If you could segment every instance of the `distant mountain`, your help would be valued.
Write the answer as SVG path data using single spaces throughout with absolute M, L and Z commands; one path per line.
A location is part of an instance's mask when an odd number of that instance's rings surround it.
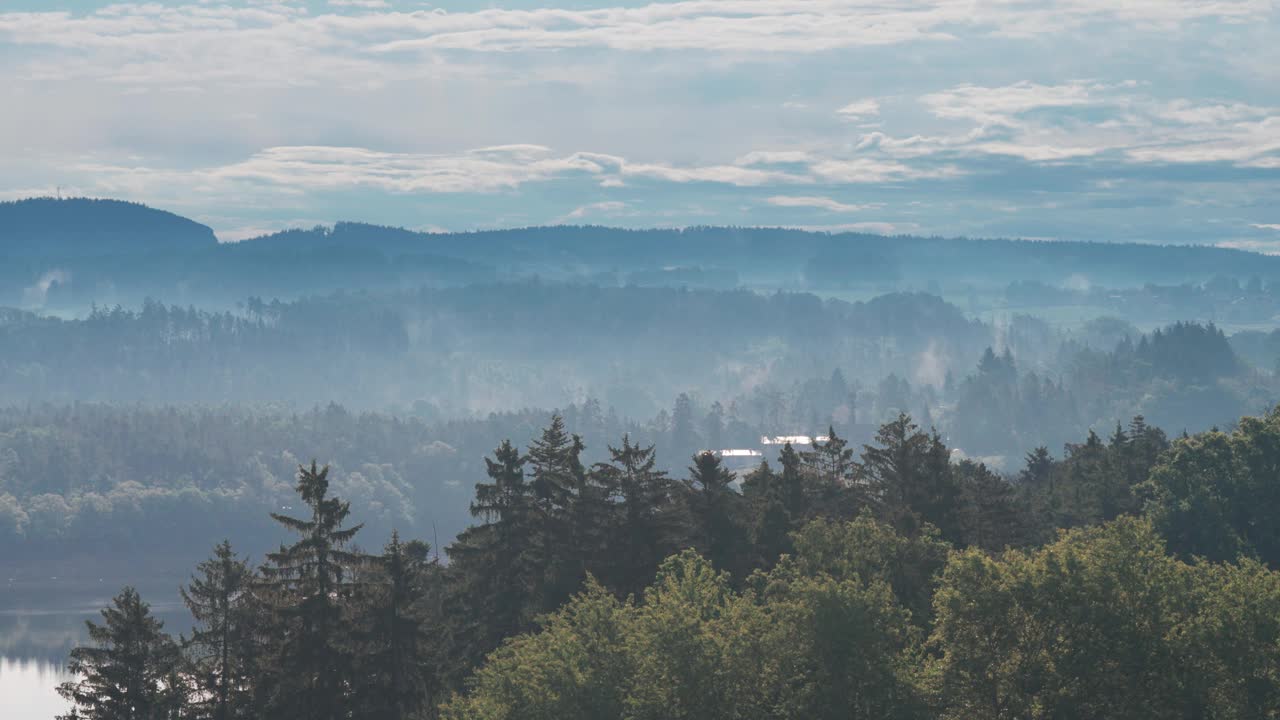
M 209 227 L 172 213 L 129 202 L 80 198 L 34 198 L 0 204 L 0 255 L 14 257 L 92 257 L 130 253 L 164 251 L 186 251 L 217 246 L 217 239 Z
M 567 274 L 581 277 L 608 271 L 627 273 L 650 270 L 693 269 L 735 275 L 747 284 L 831 290 L 876 283 L 883 290 L 904 286 L 922 287 L 930 282 L 988 287 L 1028 281 L 1060 287 L 1139 287 L 1148 283 L 1164 284 L 1201 283 L 1216 277 L 1280 281 L 1280 257 L 1211 246 L 874 235 L 861 233 L 823 233 L 784 228 L 702 227 L 636 230 L 596 226 L 549 226 L 466 232 L 428 233 L 361 223 L 341 222 L 332 227 L 286 231 L 238 242 L 240 250 L 313 251 L 317 248 L 357 248 L 390 256 L 423 252 L 457 258 L 517 272 L 536 273 L 552 279 Z
M 42 198 L 0 204 L 0 306 L 81 310 L 93 303 L 136 305 L 147 297 L 184 304 L 229 308 L 251 296 L 286 299 L 339 291 L 371 291 L 541 280 L 612 287 L 623 286 L 801 291 L 859 297 L 896 291 L 925 291 L 965 305 L 968 310 L 1088 307 L 1088 318 L 1104 313 L 1147 325 L 1194 318 L 1235 324 L 1269 323 L 1280 314 L 1280 257 L 1208 246 L 1063 241 L 1052 242 L 811 232 L 784 228 L 701 227 L 638 230 L 593 226 L 550 226 L 467 232 L 422 232 L 355 222 L 286 231 L 221 245 L 208 227 L 173 214 L 122 201 Z

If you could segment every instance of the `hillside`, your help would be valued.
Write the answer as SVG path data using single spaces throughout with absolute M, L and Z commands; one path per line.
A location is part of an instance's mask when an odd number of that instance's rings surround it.
M 90 257 L 126 253 L 201 249 L 217 245 L 217 239 L 209 227 L 172 213 L 129 202 L 81 198 L 32 198 L 13 202 L 0 203 L 0 255 L 35 257 Z

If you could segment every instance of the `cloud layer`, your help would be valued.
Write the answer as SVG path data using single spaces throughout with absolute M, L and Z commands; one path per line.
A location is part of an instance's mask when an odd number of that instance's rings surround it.
M 204 219 L 229 237 L 312 218 L 330 221 L 350 217 L 419 226 L 462 228 L 553 222 L 605 222 L 630 225 L 725 223 L 1021 236 L 1218 243 L 1242 248 L 1275 241 L 1273 198 L 1280 185 L 1280 42 L 1272 0 L 1166 0 L 1122 3 L 1093 0 L 706 0 L 642 4 L 574 0 L 571 7 L 481 7 L 464 1 L 432 8 L 394 0 L 318 0 L 311 2 L 89 4 L 75 11 L 45 11 L 39 3 L 0 14 L 0 104 L 17 110 L 0 114 L 0 196 L 16 197 L 57 187 L 151 202 Z

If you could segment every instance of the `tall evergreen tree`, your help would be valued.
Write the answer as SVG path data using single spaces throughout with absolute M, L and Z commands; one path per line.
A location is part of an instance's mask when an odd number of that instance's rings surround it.
M 875 446 L 866 445 L 859 468 L 859 479 L 878 506 L 879 512 L 900 532 L 913 538 L 927 522 L 938 528 L 946 539 L 958 540 L 960 535 L 958 511 L 960 489 L 952 473 L 949 451 L 936 433 L 928 434 L 920 430 L 907 414 L 900 414 L 897 419 L 882 426 L 877 434 Z
M 184 603 L 198 625 L 182 643 L 188 657 L 196 690 L 192 710 L 195 717 L 213 720 L 237 720 L 251 717 L 253 712 L 252 687 L 257 651 L 254 633 L 255 617 L 252 592 L 255 579 L 247 560 L 237 557 L 227 540 L 215 547 L 213 557 L 200 563 L 189 584 L 180 590 Z
M 778 493 L 793 529 L 803 522 L 809 517 L 811 510 L 810 502 L 811 494 L 807 489 L 802 457 L 794 449 L 790 443 L 786 443 L 780 453 L 779 460 L 781 471 L 778 477 Z
M 503 442 L 485 462 L 490 482 L 477 483 L 471 513 L 483 523 L 466 529 L 448 549 L 450 563 L 447 573 L 449 615 L 455 619 L 450 628 L 451 653 L 462 667 L 469 667 L 477 663 L 505 638 L 528 629 L 541 609 L 539 600 L 545 580 L 546 550 L 534 529 L 535 513 L 533 489 L 525 479 L 524 468 L 526 460 L 509 440 Z
M 396 720 L 421 717 L 425 713 L 432 713 L 440 697 L 435 639 L 431 633 L 429 546 L 421 542 L 404 543 L 394 531 L 390 542 L 384 547 L 383 554 L 373 560 L 370 581 L 362 586 L 363 601 L 359 609 L 356 668 L 359 681 L 353 691 L 353 717 L 371 720 Z
M 779 556 L 791 551 L 791 521 L 782 496 L 781 479 L 772 469 L 766 460 L 744 477 L 742 484 L 743 496 L 750 515 L 750 537 L 754 552 L 753 562 L 760 567 L 770 567 Z
M 132 587 L 126 587 L 112 600 L 112 605 L 102 610 L 102 624 L 85 621 L 92 645 L 77 647 L 71 651 L 67 670 L 75 678 L 60 685 L 57 692 L 73 706 L 63 720 L 178 720 L 187 693 L 177 672 L 180 657 L 178 647 L 163 630 L 163 623 L 150 613 L 150 608 Z
M 555 414 L 540 436 L 531 443 L 527 453 L 533 496 L 532 542 L 545 552 L 545 578 L 538 601 L 538 614 L 551 611 L 570 597 L 586 574 L 586 559 L 583 549 L 590 535 L 588 531 L 590 517 L 580 517 L 579 512 L 587 509 L 576 502 L 586 482 L 586 471 L 580 458 L 585 446 L 580 437 L 567 432 L 562 416 Z
M 596 482 L 617 501 L 616 520 L 610 524 L 607 540 L 609 559 L 608 567 L 601 568 L 607 581 L 623 596 L 640 592 L 650 581 L 660 562 L 677 549 L 677 536 L 680 532 L 673 495 L 674 485 L 665 472 L 656 468 L 655 447 L 632 444 L 628 436 L 624 436 L 621 447 L 609 447 L 611 462 L 598 464 L 592 474 Z M 609 510 L 598 506 L 593 511 L 579 513 L 579 537 L 584 527 L 598 527 L 601 514 Z M 588 498 L 580 495 L 579 502 L 585 502 Z
M 738 583 L 744 579 L 749 569 L 749 541 L 746 520 L 746 501 L 732 486 L 734 475 L 723 466 L 719 456 L 711 452 L 703 452 L 693 457 L 694 463 L 689 469 L 690 476 L 686 484 L 688 502 L 694 535 L 694 546 L 706 556 L 717 570 L 728 572 Z
M 335 720 L 347 717 L 353 670 L 347 619 L 344 612 L 353 591 L 352 570 L 365 562 L 365 557 L 346 549 L 362 526 L 343 527 L 350 512 L 349 504 L 329 495 L 328 466 L 319 469 L 314 461 L 309 468 L 300 466 L 297 491 L 311 512 L 310 518 L 295 518 L 275 513 L 270 516 L 290 531 L 302 536 L 294 543 L 270 554 L 262 572 L 273 599 L 279 640 L 272 666 L 273 681 L 270 702 L 272 716 L 321 720 Z
M 800 451 L 800 457 L 808 479 L 807 494 L 807 503 L 812 514 L 839 517 L 852 517 L 856 514 L 859 503 L 853 495 L 853 474 L 856 467 L 853 448 L 847 447 L 847 441 L 837 435 L 833 424 L 828 431 L 827 442 L 812 441 L 812 450 Z

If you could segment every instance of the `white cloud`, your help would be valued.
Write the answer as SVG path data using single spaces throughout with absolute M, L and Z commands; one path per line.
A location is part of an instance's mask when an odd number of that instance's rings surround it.
M 1218 247 L 1254 252 L 1269 255 L 1280 255 L 1280 240 L 1238 239 L 1220 241 L 1214 244 Z
M 858 101 L 852 102 L 838 109 L 837 114 L 846 120 L 854 121 L 858 121 L 879 115 L 880 111 L 880 105 L 878 101 L 874 99 L 866 99 Z
M 125 84 L 251 83 L 262 86 L 288 86 L 301 82 L 357 85 L 379 81 L 379 73 L 393 67 L 406 72 L 405 54 L 460 50 L 476 53 L 506 53 L 577 49 L 600 49 L 623 52 L 690 50 L 737 54 L 770 52 L 811 54 L 843 48 L 872 47 L 923 41 L 951 41 L 957 33 L 1022 35 L 1051 34 L 1092 23 L 1122 23 L 1161 28 L 1204 19 L 1238 22 L 1267 20 L 1273 11 L 1269 0 L 1167 0 L 1121 3 L 1099 0 L 1048 0 L 1040 4 L 935 0 L 687 0 L 630 7 L 511 9 L 487 8 L 464 13 L 435 9 L 404 12 L 387 10 L 385 0 L 331 0 L 330 6 L 371 10 L 356 14 L 312 14 L 300 5 L 275 3 L 240 6 L 193 3 L 169 6 L 156 3 L 117 3 L 84 15 L 64 11 L 0 13 L 0 41 L 11 45 L 57 48 L 66 51 L 22 67 L 35 78 L 84 77 Z
M 810 168 L 811 172 L 823 181 L 834 183 L 857 184 L 898 182 L 908 180 L 956 177 L 966 173 L 954 164 L 935 167 L 909 165 L 898 161 L 871 157 L 855 157 L 847 159 L 825 159 L 815 162 Z
M 629 211 L 629 205 L 621 201 L 601 201 L 577 207 L 562 217 L 558 222 L 562 223 L 574 220 L 579 220 L 589 217 L 616 217 L 627 214 L 634 214 Z
M 840 202 L 828 197 L 820 196 L 773 196 L 765 199 L 769 205 L 780 207 L 805 208 L 814 208 L 839 213 L 850 213 L 875 208 L 881 206 L 872 204 L 849 204 Z
M 1003 87 L 983 87 L 972 85 L 963 85 L 941 92 L 926 94 L 919 99 L 937 117 L 969 120 L 982 125 L 1017 125 L 1016 116 L 1033 110 L 1087 105 L 1092 102 L 1090 91 L 1099 87 L 1082 82 L 1048 86 L 1024 81 Z
M 1252 227 L 1259 229 L 1264 229 L 1269 230 L 1280 231 L 1280 224 L 1251 224 Z
M 884 235 L 910 234 L 918 230 L 919 226 L 914 223 L 900 223 L 877 221 L 866 222 L 816 225 L 809 225 L 787 226 L 797 229 L 815 232 L 844 233 L 864 233 Z
M 785 164 L 802 164 L 810 161 L 814 158 L 809 152 L 803 151 L 752 151 L 734 161 L 734 165 L 747 166 Z

